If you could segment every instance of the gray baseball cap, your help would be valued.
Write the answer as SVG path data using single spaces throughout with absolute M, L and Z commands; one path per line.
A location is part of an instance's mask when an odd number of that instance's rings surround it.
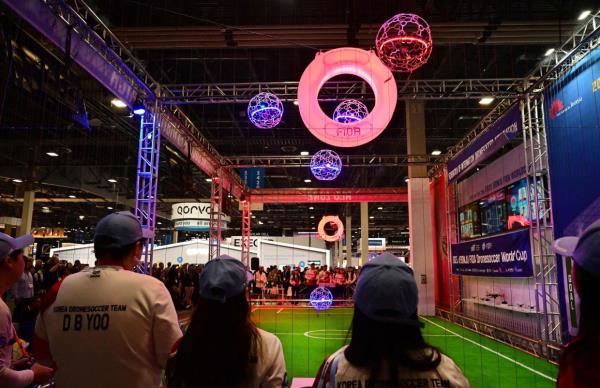
M 244 291 L 247 281 L 247 273 L 243 264 L 238 260 L 227 255 L 222 255 L 212 260 L 208 261 L 200 275 L 199 280 L 199 295 L 203 298 L 216 301 L 221 303 L 225 303 L 227 299 L 240 294 Z
M 417 316 L 418 292 L 412 269 L 400 259 L 389 253 L 379 255 L 364 265 L 359 277 L 354 295 L 355 306 L 369 318 L 375 321 L 416 325 L 420 325 Z
M 600 219 L 587 227 L 580 237 L 568 236 L 560 238 L 554 241 L 553 246 L 554 252 L 564 256 L 569 256 L 582 268 L 594 276 L 600 278 Z
M 32 235 L 28 234 L 15 238 L 3 233 L 0 233 L 0 264 L 2 263 L 5 257 L 15 250 L 22 249 L 34 243 L 34 239 Z
M 101 219 L 96 226 L 94 240 L 95 244 L 100 236 L 103 246 L 113 248 L 122 248 L 144 239 L 148 239 L 152 237 L 151 231 L 142 228 L 138 217 L 128 211 L 123 211 L 110 214 Z

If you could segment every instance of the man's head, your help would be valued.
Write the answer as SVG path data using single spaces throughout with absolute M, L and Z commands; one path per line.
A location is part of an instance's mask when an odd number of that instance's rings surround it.
M 3 280 L 5 284 L 12 284 L 20 278 L 25 268 L 25 260 L 23 248 L 33 244 L 34 240 L 31 235 L 25 235 L 17 238 L 13 238 L 10 236 L 0 232 L 0 280 Z
M 94 238 L 94 250 L 96 258 L 100 261 L 100 266 L 104 263 L 117 263 L 121 265 L 126 269 L 130 270 L 138 264 L 142 251 L 144 243 L 151 235 L 148 230 L 142 229 L 138 218 L 128 211 L 123 211 L 110 214 L 99 221 L 96 227 Z

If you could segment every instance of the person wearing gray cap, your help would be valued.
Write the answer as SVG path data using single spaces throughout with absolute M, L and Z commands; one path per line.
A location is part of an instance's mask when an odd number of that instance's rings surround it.
M 57 366 L 55 380 L 58 388 L 140 388 L 159 387 L 161 383 L 161 371 L 165 366 L 174 345 L 182 336 L 174 306 L 170 294 L 162 282 L 150 276 L 133 272 L 133 268 L 139 263 L 145 240 L 150 236 L 142 228 L 137 217 L 129 212 L 119 212 L 110 214 L 99 221 L 95 229 L 94 250 L 98 265 L 67 276 L 47 293 L 36 323 L 34 343 L 34 353 L 40 359 L 46 359 Z
M 213 388 L 276 388 L 287 387 L 286 369 L 281 342 L 276 336 L 256 327 L 250 316 L 250 306 L 247 300 L 245 291 L 248 279 L 245 268 L 240 261 L 226 255 L 222 255 L 208 262 L 200 276 L 199 283 L 199 299 L 190 324 L 176 352 L 170 360 L 166 370 L 166 388 L 208 387 Z
M 600 219 L 587 228 L 580 237 L 568 236 L 557 239 L 553 244 L 554 251 L 563 256 L 572 257 L 574 263 L 571 274 L 576 292 L 579 296 L 579 306 L 578 333 L 567 346 L 563 352 L 559 364 L 558 388 L 583 387 L 600 387 L 600 369 L 597 362 L 600 358 Z
M 319 370 L 313 386 L 317 388 L 336 387 L 398 387 L 429 386 L 469 388 L 469 383 L 454 362 L 435 348 L 426 343 L 421 332 L 421 325 L 417 316 L 418 293 L 412 269 L 398 258 L 388 253 L 384 253 L 369 261 L 363 268 L 358 280 L 354 296 L 355 305 L 351 331 L 352 335 L 349 345 L 340 349 L 324 360 Z M 421 385 L 424 381 L 429 385 Z
M 13 345 L 17 339 L 16 332 L 12 323 L 10 311 L 5 302 L 0 297 L 0 387 L 12 387 L 17 388 L 29 386 L 33 383 L 38 384 L 46 383 L 53 375 L 54 370 L 36 363 L 32 365 L 31 369 L 17 370 L 22 368 L 12 364 L 12 355 Z M 15 282 L 19 280 L 24 270 L 24 248 L 34 243 L 34 239 L 30 234 L 15 238 L 0 232 L 0 296 L 4 294 Z

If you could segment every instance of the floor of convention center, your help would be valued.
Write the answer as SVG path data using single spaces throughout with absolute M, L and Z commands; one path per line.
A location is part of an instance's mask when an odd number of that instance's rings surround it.
M 555 387 L 558 369 L 554 364 L 479 334 L 437 317 L 421 316 L 421 320 L 424 324 L 423 332 L 427 342 L 437 347 L 456 362 L 469 380 L 472 387 L 500 388 L 523 387 Z M 334 307 L 326 311 L 318 313 L 312 308 L 301 304 L 295 305 L 285 304 L 255 305 L 252 310 L 252 315 L 258 327 L 276 334 L 283 344 L 285 358 L 290 379 L 315 376 L 320 365 L 324 358 L 345 344 L 350 337 L 349 329 L 351 325 L 352 307 Z M 189 319 L 191 310 L 180 312 L 180 321 L 184 329 Z

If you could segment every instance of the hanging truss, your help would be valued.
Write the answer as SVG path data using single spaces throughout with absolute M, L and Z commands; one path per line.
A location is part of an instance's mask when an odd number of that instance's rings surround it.
M 160 124 L 159 115 L 155 112 L 156 106 L 152 109 L 148 109 L 144 115 L 140 118 L 140 125 L 138 159 L 136 187 L 135 214 L 139 218 L 143 228 L 149 230 L 152 236 L 146 243 L 144 249 L 144 272 L 151 274 L 152 270 L 153 258 L 154 234 L 156 222 L 156 213 L 159 158 L 160 158 Z
M 250 261 L 250 248 L 251 242 L 250 238 L 251 232 L 251 207 L 250 202 L 245 195 L 241 200 L 242 212 L 242 221 L 241 256 L 241 260 L 244 265 L 248 268 Z
M 428 155 L 340 155 L 344 167 L 390 167 L 414 165 L 433 165 L 436 157 Z M 272 168 L 283 168 L 306 167 L 310 165 L 311 156 L 285 155 L 274 155 L 270 156 L 246 156 L 224 157 L 224 167 L 229 169 L 234 168 L 251 168 L 255 167 Z
M 268 91 L 277 95 L 280 100 L 289 102 L 297 100 L 298 81 L 286 81 L 284 82 L 269 82 L 185 84 L 162 85 L 169 92 L 160 99 L 161 104 L 171 105 L 192 104 L 223 104 L 248 103 L 252 97 L 263 91 Z M 514 99 L 522 93 L 522 79 L 512 78 L 498 78 L 494 79 L 452 79 L 430 80 L 397 80 L 398 86 L 398 98 L 405 99 L 439 100 L 458 99 L 478 99 L 491 96 L 497 99 Z M 334 101 L 351 98 L 359 99 L 372 98 L 368 84 L 363 81 L 329 81 L 324 84 L 320 92 L 320 101 Z
M 222 237 L 221 235 L 222 217 L 222 208 L 223 190 L 222 181 L 218 176 L 212 177 L 211 188 L 211 202 L 209 226 L 209 261 L 220 255 L 220 249 Z

